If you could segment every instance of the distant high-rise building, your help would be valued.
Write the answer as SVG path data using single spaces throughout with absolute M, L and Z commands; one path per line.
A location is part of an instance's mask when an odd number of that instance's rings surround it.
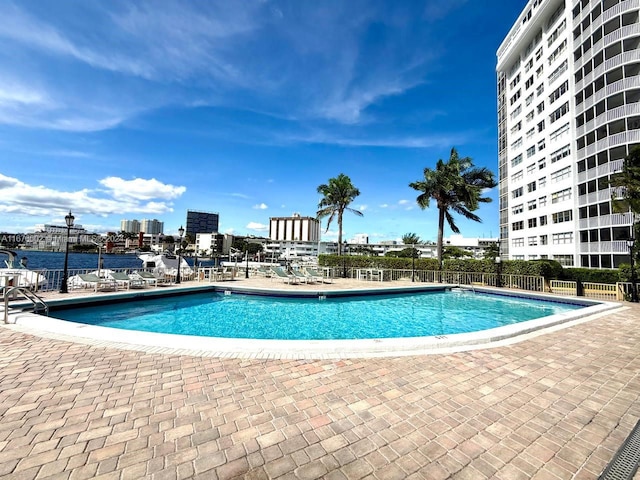
M 146 234 L 163 234 L 164 223 L 155 219 L 152 220 L 144 219 L 140 222 L 140 231 Z
M 566 266 L 613 268 L 629 261 L 629 252 L 625 240 L 630 238 L 633 214 L 613 212 L 610 175 L 622 170 L 624 159 L 640 141 L 640 38 L 638 1 L 613 0 L 529 0 L 497 52 L 498 136 L 500 244 L 502 257 L 521 260 L 551 258 Z
M 133 220 L 126 220 L 122 219 L 120 225 L 120 230 L 127 233 L 139 233 L 141 230 L 141 226 L 139 221 L 135 219 Z
M 217 233 L 219 226 L 219 213 L 203 212 L 187 210 L 186 235 L 190 235 L 195 239 L 197 233 Z
M 320 223 L 315 217 L 301 217 L 299 213 L 295 213 L 290 217 L 270 217 L 269 238 L 273 240 L 304 241 L 316 242 L 320 240 Z

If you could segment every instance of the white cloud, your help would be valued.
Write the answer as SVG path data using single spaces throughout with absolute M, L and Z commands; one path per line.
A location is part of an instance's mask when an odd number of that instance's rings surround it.
M 358 209 L 359 211 L 363 212 L 367 210 L 368 206 L 366 205 L 360 205 Z
M 268 206 L 264 203 L 260 203 L 260 204 L 255 205 L 254 204 L 253 209 L 265 210 L 268 209 Z
M 83 189 L 74 191 L 63 191 L 41 185 L 29 185 L 17 179 L 0 174 L 0 212 L 30 216 L 42 216 L 63 215 L 70 210 L 78 214 L 91 214 L 104 217 L 114 214 L 136 213 L 158 215 L 173 211 L 172 204 L 168 202 L 155 200 L 168 200 L 181 195 L 181 188 L 162 184 L 154 179 L 150 180 L 136 179 L 133 184 L 118 182 L 106 182 L 113 186 L 107 191 L 107 195 L 98 190 Z M 142 192 L 123 192 L 115 188 L 130 185 L 141 186 Z M 112 179 L 117 177 L 108 177 Z
M 263 232 L 264 231 L 268 231 L 269 227 L 270 226 L 266 225 L 256 222 L 249 222 L 246 226 L 247 229 L 257 231 Z
M 148 200 L 158 198 L 168 200 L 176 198 L 180 196 L 186 191 L 186 187 L 182 186 L 176 186 L 169 184 L 165 184 L 153 178 L 148 180 L 139 178 L 131 180 L 127 180 L 117 177 L 108 177 L 103 179 L 98 182 L 106 187 L 115 198 L 122 199 Z
M 386 204 L 382 204 L 378 206 L 381 208 L 387 208 L 389 205 L 385 203 Z
M 402 199 L 398 201 L 399 206 L 400 205 L 404 205 L 409 203 L 409 200 L 403 199 Z

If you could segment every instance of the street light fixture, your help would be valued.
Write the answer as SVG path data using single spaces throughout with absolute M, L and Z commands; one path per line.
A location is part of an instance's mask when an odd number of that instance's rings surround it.
M 70 230 L 74 223 L 75 218 L 69 210 L 69 214 L 65 216 L 65 221 L 67 228 L 67 232 L 65 244 L 65 253 L 63 275 L 62 282 L 60 290 L 60 293 L 68 293 L 68 287 L 67 283 L 68 279 L 68 260 L 69 242 Z
M 184 234 L 184 229 L 182 225 L 181 226 L 178 230 L 179 235 L 178 254 L 178 263 L 176 279 L 176 284 L 180 284 L 181 282 L 181 254 L 182 238 Z
M 637 281 L 635 269 L 634 248 L 636 238 L 632 237 L 627 240 L 627 245 L 629 250 L 630 256 L 631 280 L 631 301 L 636 303 L 639 301 L 638 296 Z

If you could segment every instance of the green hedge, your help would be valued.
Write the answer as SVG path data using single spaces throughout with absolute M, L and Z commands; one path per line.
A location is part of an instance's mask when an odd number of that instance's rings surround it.
M 597 283 L 614 284 L 620 281 L 626 281 L 620 278 L 624 276 L 622 268 L 620 271 L 616 270 L 595 269 L 581 268 L 564 268 L 561 279 L 565 280 L 587 282 Z
M 625 281 L 630 274 L 623 268 L 619 270 L 609 270 L 578 268 L 563 268 L 559 262 L 542 258 L 541 260 L 513 260 L 503 261 L 500 265 L 503 274 L 538 276 L 542 276 L 548 279 L 556 279 L 598 283 L 614 284 L 619 281 Z M 321 266 L 355 268 L 374 268 L 408 270 L 412 269 L 412 258 L 406 258 L 367 256 L 352 256 L 320 255 L 319 262 Z M 481 273 L 497 273 L 498 265 L 492 260 L 460 259 L 448 259 L 443 261 L 443 270 L 447 271 Z M 415 270 L 427 270 L 432 271 L 439 270 L 438 260 L 421 258 L 415 260 Z

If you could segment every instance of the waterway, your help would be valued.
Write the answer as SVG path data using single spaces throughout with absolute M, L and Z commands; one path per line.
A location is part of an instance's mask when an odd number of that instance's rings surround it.
M 62 270 L 64 267 L 64 252 L 51 252 L 28 250 L 13 250 L 17 255 L 17 262 L 23 257 L 27 257 L 27 268 L 34 270 Z M 141 260 L 134 254 L 101 254 L 103 268 L 108 269 L 141 268 L 142 264 Z M 98 253 L 76 253 L 70 251 L 68 257 L 68 268 L 72 270 L 75 269 L 87 269 L 98 268 Z M 213 266 L 213 260 L 198 258 L 198 266 Z M 194 262 L 194 258 L 186 258 L 187 263 L 192 267 Z M 1 263 L 7 258 L 3 254 L 0 258 Z M 0 268 L 5 266 L 1 264 Z

